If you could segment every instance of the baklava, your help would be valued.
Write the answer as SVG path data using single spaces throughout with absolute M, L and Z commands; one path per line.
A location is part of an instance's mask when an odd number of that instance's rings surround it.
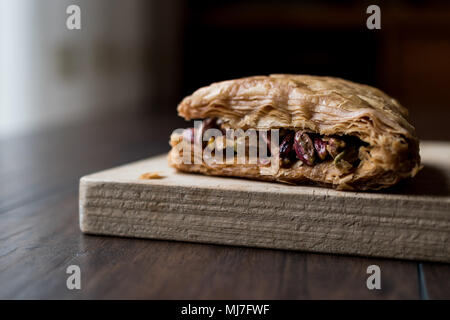
M 408 111 L 394 99 L 376 88 L 338 78 L 303 75 L 276 74 L 268 76 L 256 76 L 220 82 L 201 88 L 182 100 L 178 107 L 178 114 L 188 120 L 202 120 L 199 126 L 174 132 L 169 140 L 172 148 L 169 154 L 169 164 L 180 171 L 222 176 L 230 176 L 300 185 L 305 184 L 314 184 L 331 187 L 341 190 L 374 190 L 392 186 L 402 179 L 414 176 L 420 169 L 419 142 L 413 126 L 408 122 Z M 249 161 L 237 161 L 238 137 L 226 134 L 228 130 L 244 132 L 254 130 L 258 143 L 251 143 L 250 135 L 244 136 L 245 158 Z M 205 154 L 212 155 L 220 149 L 236 157 L 235 161 L 217 161 L 217 157 L 208 161 L 204 158 Z M 224 135 L 203 137 L 208 129 L 214 129 Z M 262 157 L 261 140 L 269 147 Z M 256 161 L 250 155 L 252 150 L 256 151 Z

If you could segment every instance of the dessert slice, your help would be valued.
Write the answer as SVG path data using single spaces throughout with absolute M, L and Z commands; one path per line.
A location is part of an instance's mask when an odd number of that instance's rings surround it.
M 378 189 L 390 186 L 405 178 L 414 176 L 420 169 L 419 142 L 407 117 L 408 111 L 392 98 L 375 88 L 337 78 L 300 75 L 272 75 L 251 77 L 215 83 L 200 89 L 184 99 L 178 107 L 179 115 L 187 120 L 200 119 L 196 127 L 174 132 L 170 140 L 172 149 L 169 155 L 169 163 L 178 170 L 212 175 L 231 176 L 296 184 L 310 183 L 329 186 L 342 190 L 359 190 Z

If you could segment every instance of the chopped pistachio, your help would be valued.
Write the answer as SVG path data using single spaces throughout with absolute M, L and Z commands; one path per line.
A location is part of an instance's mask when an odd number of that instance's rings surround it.
M 337 168 L 341 170 L 348 170 L 352 168 L 354 166 L 348 160 L 347 162 L 347 158 L 352 151 L 348 152 L 347 150 L 344 150 L 337 155 L 334 160 L 334 163 Z
M 326 147 L 326 148 L 328 152 L 333 158 L 337 157 L 337 156 L 346 145 L 344 141 L 338 138 L 332 137 L 328 139 L 328 144 Z
M 299 159 L 308 165 L 313 166 L 316 160 L 314 147 L 313 143 L 311 139 L 307 133 L 302 131 L 297 131 L 294 138 L 294 150 L 296 154 L 298 159 Z
M 335 165 L 339 163 L 342 159 L 343 160 L 344 157 L 346 153 L 345 149 L 344 151 L 343 151 L 336 155 L 335 160 L 334 158 L 334 163 Z

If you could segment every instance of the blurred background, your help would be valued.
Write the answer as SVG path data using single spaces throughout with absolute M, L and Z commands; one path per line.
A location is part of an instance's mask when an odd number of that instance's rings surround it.
M 276 73 L 294 73 L 337 76 L 378 87 L 396 98 L 410 110 L 412 120 L 421 139 L 450 140 L 449 120 L 450 114 L 450 1 L 339 1 L 251 1 L 49 0 L 0 0 L 0 139 L 36 132 L 91 119 L 102 118 L 113 114 L 155 118 L 165 116 L 177 124 L 176 105 L 185 96 L 200 87 L 216 81 L 253 75 Z M 66 7 L 76 3 L 81 9 L 81 30 L 67 30 L 66 25 Z M 381 9 L 381 30 L 367 30 L 367 6 L 377 4 Z

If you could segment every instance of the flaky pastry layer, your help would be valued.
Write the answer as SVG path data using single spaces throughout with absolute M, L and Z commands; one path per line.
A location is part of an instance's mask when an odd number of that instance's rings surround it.
M 360 151 L 360 163 L 352 173 L 342 173 L 329 161 L 312 166 L 301 165 L 290 168 L 282 168 L 270 175 L 261 175 L 260 165 L 235 165 L 180 164 L 178 160 L 183 155 L 178 151 L 171 150 L 168 162 L 179 170 L 214 175 L 233 176 L 264 180 L 297 183 L 311 182 L 323 185 L 328 185 L 338 189 L 353 190 L 379 189 L 390 186 L 407 177 L 412 177 L 420 170 L 419 141 L 415 135 L 414 128 L 408 121 L 408 111 L 395 100 L 376 88 L 337 78 L 300 75 L 271 75 L 245 78 L 214 83 L 198 90 L 183 100 L 178 107 L 179 115 L 187 120 L 194 119 L 217 118 L 222 120 L 224 127 L 236 129 L 265 129 L 282 128 L 305 131 L 330 136 L 355 136 L 369 145 Z M 170 145 L 175 146 L 184 141 L 172 136 Z

